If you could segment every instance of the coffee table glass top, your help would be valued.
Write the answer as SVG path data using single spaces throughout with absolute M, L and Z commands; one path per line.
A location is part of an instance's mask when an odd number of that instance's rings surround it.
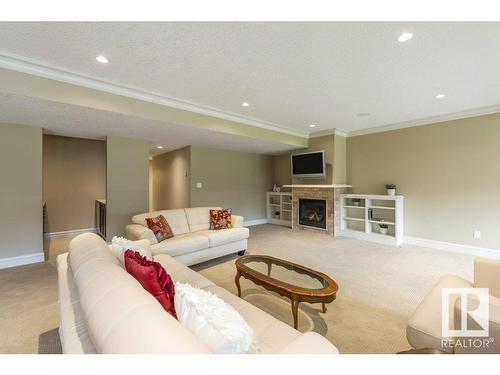
M 264 278 L 273 279 L 290 286 L 307 290 L 320 290 L 331 286 L 326 277 L 322 277 L 322 274 L 301 266 L 275 258 L 255 255 L 251 255 L 240 258 L 240 264 L 252 271 L 258 273 Z

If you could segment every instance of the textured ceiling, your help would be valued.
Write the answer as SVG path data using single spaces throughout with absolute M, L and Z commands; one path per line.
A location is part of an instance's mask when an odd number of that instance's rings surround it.
M 316 131 L 338 128 L 348 131 L 356 131 L 492 106 L 500 105 L 500 48 L 500 23 L 97 23 L 67 23 L 0 23 L 0 54 L 15 55 L 102 80 L 138 88 L 154 93 L 226 112 L 240 115 L 302 132 L 310 132 L 309 123 L 317 124 Z M 401 31 L 412 31 L 415 37 L 406 43 L 396 42 Z M 100 54 L 107 56 L 111 62 L 106 65 L 96 63 L 95 56 Z M 437 93 L 446 93 L 446 98 L 439 100 L 434 99 Z M 249 108 L 240 107 L 243 101 L 250 103 Z M 367 112 L 369 116 L 356 116 Z
M 250 138 L 221 133 L 192 127 L 182 126 L 130 116 L 118 113 L 65 104 L 22 96 L 0 93 L 0 123 L 6 123 L 39 127 L 44 129 L 45 133 L 84 138 L 103 138 L 107 135 L 146 139 L 152 142 L 151 154 L 155 154 L 189 145 L 211 147 L 266 154 L 273 154 L 291 150 L 291 146 L 274 142 L 266 142 Z M 164 146 L 162 150 L 156 149 L 158 145 Z

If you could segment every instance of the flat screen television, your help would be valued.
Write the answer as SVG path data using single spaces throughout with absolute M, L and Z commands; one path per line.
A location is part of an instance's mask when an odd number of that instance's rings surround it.
M 324 151 L 314 151 L 316 152 L 311 152 L 296 154 L 291 155 L 292 170 L 292 174 L 293 178 L 318 178 L 325 177 L 326 175 L 324 156 Z

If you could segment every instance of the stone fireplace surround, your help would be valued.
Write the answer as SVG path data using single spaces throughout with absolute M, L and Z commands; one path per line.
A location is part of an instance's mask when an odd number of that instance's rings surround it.
M 292 230 L 306 230 L 323 233 L 327 233 L 332 236 L 339 232 L 340 228 L 340 195 L 346 193 L 346 189 L 352 186 L 350 185 L 297 185 L 284 185 L 283 187 L 291 188 L 292 192 Z M 299 199 L 309 199 L 326 200 L 326 230 L 324 229 L 301 225 L 299 223 Z

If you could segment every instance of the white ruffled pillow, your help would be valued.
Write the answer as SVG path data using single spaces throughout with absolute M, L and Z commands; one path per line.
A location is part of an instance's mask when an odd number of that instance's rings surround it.
M 152 260 L 152 255 L 149 240 L 140 240 L 132 241 L 122 237 L 115 236 L 112 240 L 111 249 L 117 258 L 124 264 L 124 252 L 129 249 L 138 252 L 148 260 Z
M 241 316 L 235 309 L 213 293 L 197 288 L 185 283 L 175 282 L 175 295 L 174 300 L 178 321 L 209 347 L 211 351 L 217 354 L 228 354 L 251 353 L 256 352 L 253 342 L 253 331 Z

